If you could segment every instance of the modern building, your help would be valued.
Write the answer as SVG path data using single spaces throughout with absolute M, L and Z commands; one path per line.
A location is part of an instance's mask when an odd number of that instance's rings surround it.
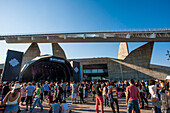
M 155 65 L 150 64 L 152 53 L 154 42 L 170 42 L 170 30 L 164 30 L 162 31 L 131 31 L 109 32 L 99 32 L 77 33 L 70 33 L 48 34 L 25 35 L 22 35 L 0 36 L 0 40 L 6 40 L 7 43 L 32 43 L 25 53 L 23 59 L 22 63 L 22 67 L 30 61 L 35 58 L 40 56 L 40 50 L 37 43 L 52 43 L 52 47 L 53 55 L 58 57 L 63 58 L 70 62 L 73 68 L 73 76 L 70 77 L 70 80 L 82 81 L 83 80 L 94 80 L 98 79 L 107 80 L 128 80 L 132 78 L 138 80 L 160 79 L 164 79 L 168 76 L 170 76 L 170 67 Z M 118 59 L 112 58 L 96 58 L 74 59 L 67 59 L 64 51 L 58 43 L 66 43 L 69 42 L 81 42 L 79 43 L 86 42 L 121 42 L 119 48 L 118 55 Z M 148 42 L 148 43 L 134 50 L 129 53 L 127 42 Z M 1 72 L 3 68 L 3 63 L 0 67 Z

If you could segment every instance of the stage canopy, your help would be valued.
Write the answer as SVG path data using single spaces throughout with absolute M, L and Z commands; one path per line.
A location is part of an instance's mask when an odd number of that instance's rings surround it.
M 70 81 L 70 77 L 73 76 L 72 69 L 72 68 L 69 62 L 66 60 L 62 58 L 50 55 L 43 55 L 45 56 L 41 56 L 37 57 L 30 61 L 26 64 L 24 66 L 21 71 L 21 73 L 20 80 L 28 82 L 29 81 L 33 81 L 37 82 L 42 81 L 49 81 L 54 82 L 63 80 L 64 81 Z

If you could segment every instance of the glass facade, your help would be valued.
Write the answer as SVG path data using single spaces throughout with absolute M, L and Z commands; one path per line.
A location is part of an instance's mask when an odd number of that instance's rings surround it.
M 105 73 L 109 71 L 106 69 L 85 69 L 84 68 L 83 73 Z
M 94 81 L 98 79 L 103 80 L 107 80 L 108 76 L 108 71 L 107 64 L 92 64 L 88 65 L 83 65 L 83 79 L 86 80 L 94 80 Z

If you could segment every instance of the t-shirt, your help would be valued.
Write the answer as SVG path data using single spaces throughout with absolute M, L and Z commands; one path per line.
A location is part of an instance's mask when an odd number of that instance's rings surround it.
M 107 88 L 105 86 L 103 89 L 103 95 L 107 95 L 107 90 L 106 92 Z
M 65 90 L 65 84 L 63 83 L 62 82 L 61 86 L 63 90 L 64 92 Z
M 118 95 L 116 93 L 116 88 L 114 86 L 112 92 L 113 98 L 118 98 Z
M 59 103 L 55 103 L 51 105 L 52 109 L 52 113 L 59 113 L 60 105 Z
M 41 93 L 43 93 L 44 89 L 44 87 L 43 86 L 39 87 L 41 88 Z
M 70 85 L 67 85 L 67 90 L 70 90 Z
M 58 96 L 59 94 L 60 96 L 63 92 L 63 89 L 59 86 L 58 85 L 57 92 L 59 92 Z
M 75 84 L 72 84 L 72 93 L 77 93 L 77 87 L 79 87 Z
M 6 95 L 10 90 L 9 86 L 4 86 L 2 95 Z
M 27 92 L 27 96 L 33 96 L 33 93 L 35 89 L 32 85 L 30 85 L 26 87 Z
M 21 89 L 21 97 L 26 97 L 26 90 L 23 86 Z
M 150 92 L 152 99 L 154 97 L 158 98 L 156 91 L 156 86 L 154 85 L 152 85 L 147 88 L 149 88 L 149 92 Z
M 121 89 L 122 83 L 117 84 L 119 85 L 119 89 L 120 87 Z
M 81 86 L 79 89 L 79 93 L 82 94 L 83 94 L 83 88 Z
M 40 88 L 37 88 L 36 91 L 36 95 L 40 95 Z
M 95 91 L 98 96 L 102 96 L 102 92 L 98 90 L 100 89 L 98 88 L 101 88 L 101 85 L 99 84 L 97 84 L 95 88 Z
M 50 87 L 49 84 L 45 84 L 44 86 L 44 90 L 47 91 L 49 91 Z
M 86 83 L 85 88 L 86 86 L 85 91 L 88 91 L 88 84 L 87 85 Z
M 138 88 L 136 86 L 132 85 L 131 85 L 126 88 L 127 93 L 128 91 L 129 97 L 128 101 L 137 100 L 138 98 L 138 96 L 137 96 L 139 92 Z

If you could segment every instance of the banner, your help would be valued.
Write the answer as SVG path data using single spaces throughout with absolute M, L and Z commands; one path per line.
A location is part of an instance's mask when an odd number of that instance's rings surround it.
M 73 74 L 73 80 L 77 82 L 80 82 L 81 79 L 80 74 L 81 73 L 80 66 L 80 62 L 77 62 L 73 61 L 73 71 L 74 69 Z
M 8 50 L 6 60 L 3 71 L 1 80 L 4 81 L 15 81 L 19 80 L 19 78 L 21 67 L 23 56 L 23 52 L 14 51 L 12 50 Z

